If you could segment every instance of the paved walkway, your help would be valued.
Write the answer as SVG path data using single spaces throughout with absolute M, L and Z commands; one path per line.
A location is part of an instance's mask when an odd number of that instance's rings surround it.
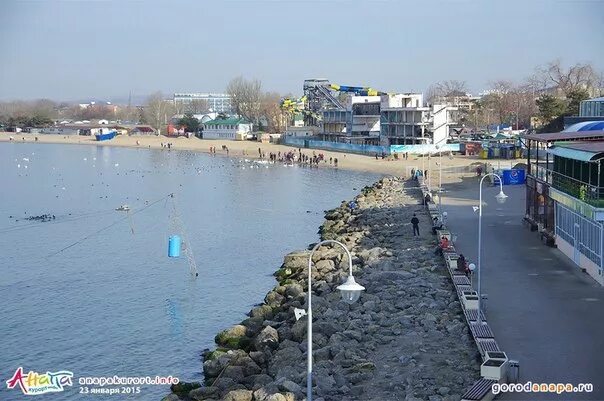
M 580 270 L 558 250 L 542 245 L 538 233 L 530 231 L 521 224 L 525 208 L 525 186 L 508 186 L 504 188 L 509 197 L 505 205 L 499 205 L 494 197 L 500 189 L 489 187 L 484 183 L 483 198 L 487 205 L 483 206 L 482 249 L 482 282 L 483 294 L 488 294 L 487 317 L 499 344 L 509 357 L 520 361 L 520 383 L 533 382 L 594 383 L 593 393 L 555 395 L 550 393 L 508 394 L 498 396 L 502 400 L 604 400 L 604 288 Z M 443 201 L 443 210 L 448 211 L 448 225 L 457 236 L 456 248 L 472 262 L 476 261 L 477 249 L 478 212 L 473 212 L 472 205 L 478 205 L 478 179 L 474 177 L 465 179 L 463 183 L 448 185 Z

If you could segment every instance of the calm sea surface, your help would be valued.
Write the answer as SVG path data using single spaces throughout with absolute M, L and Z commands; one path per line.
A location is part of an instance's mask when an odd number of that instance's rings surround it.
M 41 373 L 67 370 L 75 373 L 73 387 L 41 398 L 52 400 L 83 399 L 125 399 L 158 400 L 170 391 L 168 386 L 141 386 L 139 395 L 81 395 L 77 378 L 92 376 L 175 376 L 184 381 L 202 380 L 201 350 L 213 346 L 213 336 L 220 330 L 238 322 L 276 284 L 271 274 L 281 265 L 284 254 L 316 241 L 324 210 L 335 207 L 378 178 L 374 175 L 339 170 L 257 165 L 234 159 L 184 152 L 69 145 L 45 145 L 0 143 L 0 338 L 3 344 L 0 353 L 1 400 L 32 399 L 17 389 L 7 390 L 5 383 L 19 367 Z M 161 199 L 171 192 L 177 193 L 178 205 L 199 270 L 199 278 L 191 279 L 186 257 L 167 258 L 167 237 L 177 232 L 170 220 L 171 203 Z M 56 216 L 49 222 L 26 221 L 25 217 L 46 214 Z M 131 219 L 114 208 L 124 204 L 131 205 Z

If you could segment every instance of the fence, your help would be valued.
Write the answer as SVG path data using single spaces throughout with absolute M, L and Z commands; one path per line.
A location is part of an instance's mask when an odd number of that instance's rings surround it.
M 573 247 L 577 247 L 580 252 L 597 265 L 601 267 L 601 243 L 602 227 L 600 223 L 590 220 L 557 202 L 555 204 L 555 227 L 556 234 L 567 242 Z
M 457 144 L 444 144 L 437 146 L 433 144 L 407 145 L 390 145 L 390 153 L 406 153 L 406 152 L 414 154 L 436 154 L 440 152 L 461 152 L 461 146 L 458 142 Z
M 372 155 L 377 153 L 381 155 L 383 153 L 390 154 L 389 148 L 384 146 L 351 144 L 345 143 L 324 141 L 286 136 L 281 138 L 284 145 L 297 146 L 295 147 L 318 149 L 337 151 L 351 153 L 367 154 Z
M 393 145 L 389 146 L 365 145 L 336 142 L 324 141 L 312 139 L 289 136 L 283 136 L 282 143 L 286 145 L 304 148 L 320 149 L 343 152 L 365 154 L 372 155 L 377 154 L 381 155 L 383 153 L 389 155 L 395 153 L 428 154 L 428 153 L 435 154 L 439 152 L 460 152 L 460 144 L 443 144 L 438 148 L 434 145 L 430 144 L 426 145 Z

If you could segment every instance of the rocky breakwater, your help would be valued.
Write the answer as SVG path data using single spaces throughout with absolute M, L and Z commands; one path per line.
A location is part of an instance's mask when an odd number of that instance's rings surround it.
M 320 230 L 321 239 L 335 239 L 345 244 L 352 251 L 355 277 L 366 289 L 358 303 L 351 305 L 342 302 L 336 288 L 347 276 L 346 256 L 340 248 L 320 247 L 313 257 L 313 345 L 314 371 L 313 392 L 317 400 L 413 400 L 446 401 L 459 400 L 461 395 L 477 378 L 479 371 L 479 357 L 442 259 L 434 255 L 434 239 L 430 232 L 429 218 L 419 203 L 420 192 L 415 188 L 405 188 L 406 182 L 396 178 L 386 178 L 362 190 L 353 209 L 346 203 L 326 213 L 326 219 Z M 266 296 L 263 304 L 251 310 L 247 319 L 215 336 L 218 348 L 204 353 L 205 384 L 182 384 L 175 386 L 165 400 L 290 401 L 305 399 L 306 371 L 306 316 L 296 321 L 293 308 L 305 308 L 308 249 L 287 254 L 282 266 L 275 274 L 279 284 Z M 413 238 L 410 220 L 414 212 L 420 219 L 421 236 Z

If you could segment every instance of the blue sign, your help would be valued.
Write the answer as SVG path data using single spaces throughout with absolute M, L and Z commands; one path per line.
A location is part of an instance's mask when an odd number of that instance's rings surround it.
M 502 175 L 503 185 L 519 185 L 524 183 L 526 178 L 525 175 L 525 170 L 521 169 L 507 169 L 502 171 Z

